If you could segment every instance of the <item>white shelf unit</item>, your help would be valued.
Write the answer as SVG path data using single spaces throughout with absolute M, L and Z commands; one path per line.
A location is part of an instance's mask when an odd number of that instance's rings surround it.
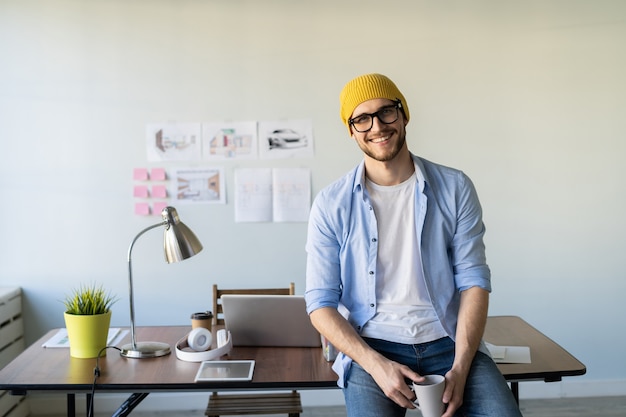
M 24 336 L 24 329 L 22 315 L 21 290 L 15 287 L 0 287 L 0 369 L 2 368 L 23 351 L 25 347 Z M 29 415 L 29 408 L 26 399 L 21 396 L 15 396 L 6 391 L 0 391 L 0 417 L 25 417 Z

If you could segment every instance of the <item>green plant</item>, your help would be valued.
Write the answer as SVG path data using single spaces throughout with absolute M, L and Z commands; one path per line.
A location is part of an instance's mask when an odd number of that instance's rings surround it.
M 102 286 L 97 286 L 94 284 L 82 286 L 77 289 L 75 289 L 71 295 L 67 295 L 63 302 L 65 306 L 66 313 L 74 315 L 94 315 L 107 313 L 112 305 L 118 300 L 108 292 L 104 290 Z

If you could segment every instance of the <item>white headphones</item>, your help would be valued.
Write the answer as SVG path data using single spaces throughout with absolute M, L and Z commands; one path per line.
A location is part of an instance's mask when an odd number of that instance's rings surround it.
M 230 332 L 222 329 L 217 332 L 217 349 L 210 349 L 212 342 L 212 334 L 208 329 L 199 327 L 194 329 L 176 343 L 176 355 L 178 359 L 191 362 L 198 362 L 214 360 L 230 352 L 232 348 L 232 340 Z

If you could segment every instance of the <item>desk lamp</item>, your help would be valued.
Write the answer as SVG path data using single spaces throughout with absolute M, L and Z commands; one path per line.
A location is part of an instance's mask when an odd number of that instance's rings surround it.
M 185 224 L 180 221 L 176 209 L 172 207 L 165 207 L 161 213 L 163 221 L 148 227 L 138 233 L 132 241 L 128 250 L 128 264 L 130 311 L 130 321 L 131 343 L 123 346 L 120 353 L 123 357 L 134 358 L 151 358 L 163 356 L 170 354 L 171 350 L 167 343 L 157 342 L 136 342 L 135 328 L 133 285 L 131 259 L 131 255 L 133 247 L 138 238 L 146 232 L 160 226 L 165 226 L 164 237 L 164 250 L 167 263 L 172 263 L 182 261 L 195 255 L 203 249 L 202 245 L 194 234 Z

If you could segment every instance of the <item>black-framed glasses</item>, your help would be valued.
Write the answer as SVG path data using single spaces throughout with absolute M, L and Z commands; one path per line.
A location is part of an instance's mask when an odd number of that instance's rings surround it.
M 395 100 L 394 104 L 382 107 L 377 112 L 371 113 L 364 113 L 349 120 L 349 124 L 358 132 L 362 133 L 367 132 L 373 127 L 373 120 L 376 116 L 380 122 L 384 124 L 390 124 L 396 122 L 399 117 L 399 111 L 402 107 L 400 100 Z

